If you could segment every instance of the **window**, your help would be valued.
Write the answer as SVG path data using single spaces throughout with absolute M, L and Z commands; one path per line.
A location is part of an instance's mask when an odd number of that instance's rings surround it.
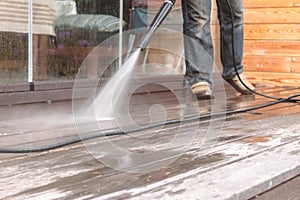
M 129 18 L 128 11 L 120 16 L 120 5 L 114 1 L 100 0 L 2 0 L 0 3 L 1 8 L 6 8 L 0 10 L 0 71 L 0 82 L 25 82 L 51 80 L 74 79 L 81 64 L 90 51 L 96 46 L 107 38 L 119 33 L 120 27 L 126 30 Z M 129 2 L 122 2 L 123 6 L 127 6 L 126 10 L 128 10 Z

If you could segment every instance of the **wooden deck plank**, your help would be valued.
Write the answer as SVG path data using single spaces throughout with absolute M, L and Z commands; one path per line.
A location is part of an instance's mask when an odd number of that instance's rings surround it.
M 13 145 L 22 144 L 26 146 L 29 142 L 28 138 L 32 138 L 36 145 L 41 145 L 48 142 L 52 143 L 56 141 L 57 138 L 63 138 L 67 139 L 71 137 L 77 137 L 76 128 L 72 126 L 73 122 L 72 115 L 72 108 L 65 103 L 64 104 L 52 104 L 40 104 L 46 106 L 43 112 L 36 113 L 33 111 L 29 120 L 26 111 L 23 117 L 22 106 L 17 106 L 16 108 L 2 111 L 10 113 L 3 118 L 2 117 L 0 130 L 7 135 L 11 135 L 2 138 L 1 144 L 4 148 L 8 145 L 13 146 Z M 178 102 L 174 101 L 174 98 L 168 98 L 168 92 L 161 92 L 153 94 L 138 94 L 137 96 L 139 97 L 130 109 L 133 114 L 133 118 L 143 123 L 147 122 L 149 109 L 151 105 L 158 103 L 165 106 L 166 111 L 169 115 L 169 119 L 179 119 L 179 114 L 181 111 Z M 257 97 L 254 99 L 251 97 L 228 97 L 227 102 L 227 109 L 230 110 L 238 108 L 244 108 L 262 104 L 266 101 L 261 97 Z M 277 91 L 273 88 L 271 95 L 282 97 L 286 96 L 290 93 L 296 93 L 300 91 L 296 89 L 292 90 L 280 89 Z M 211 108 L 211 101 L 199 101 L 199 113 L 206 114 Z M 289 112 L 293 111 L 298 112 L 297 107 L 290 107 L 286 105 L 282 104 L 271 108 L 274 111 L 283 107 Z M 44 126 L 40 128 L 34 128 L 32 124 L 34 122 L 39 122 L 44 124 Z M 23 123 L 22 127 L 15 126 L 11 128 L 10 124 L 14 123 Z M 53 109 L 56 105 L 60 105 L 60 109 L 53 114 Z M 38 104 L 30 108 L 33 110 L 41 106 Z M 64 119 L 57 123 L 56 119 L 58 116 Z M 271 115 L 274 113 L 267 108 L 268 113 Z M 153 113 L 153 117 L 161 115 Z M 11 141 L 11 138 L 15 138 L 16 136 L 18 139 Z M 159 101 L 154 100 L 152 99 L 159 99 Z M 259 113 L 262 111 L 258 111 L 255 113 Z M 107 122 L 108 126 L 109 122 Z
M 299 186 L 300 182 L 300 178 L 299 176 L 295 178 L 282 184 L 262 194 L 258 195 L 254 198 L 251 200 L 260 200 L 279 199 L 295 199 L 299 198 L 300 194 Z
M 114 199 L 118 198 L 129 199 L 145 199 L 149 198 L 154 199 L 179 199 L 183 198 L 196 199 L 249 199 L 258 193 L 282 182 L 284 178 L 291 178 L 300 173 L 299 162 L 299 156 L 292 153 L 298 151 L 297 142 L 292 143 L 277 149 L 272 149 L 257 156 L 251 157 L 235 163 L 229 164 L 221 168 L 208 172 L 202 174 L 200 173 L 193 174 L 193 173 L 186 174 L 172 180 L 168 179 L 159 184 L 153 184 L 146 187 L 123 191 L 118 192 L 105 196 L 99 199 Z M 288 172 L 287 173 L 286 168 L 292 168 L 295 169 Z M 281 161 L 279 165 L 277 161 Z M 281 172 L 281 176 L 277 175 Z
M 11 135 L 5 138 L 0 142 L 3 147 L 8 146 L 7 142 L 18 135 L 18 139 L 13 142 L 9 142 L 9 145 L 24 144 L 26 145 L 29 142 L 27 138 L 32 138 L 36 144 L 42 144 L 43 141 L 50 142 L 51 138 L 55 142 L 55 138 L 68 138 L 72 136 L 75 137 L 77 136 L 75 127 L 73 127 L 72 110 L 71 106 L 66 103 L 61 103 L 57 104 L 40 104 L 46 106 L 48 108 L 42 112 L 37 113 L 33 112 L 29 120 L 27 113 L 22 118 L 22 110 L 23 106 L 17 106 L 16 108 L 12 108 L 8 110 L 3 110 L 3 112 L 11 113 L 2 117 L 0 125 L 1 124 L 0 130 L 5 133 Z M 166 111 L 169 115 L 169 119 L 178 119 L 181 111 L 176 98 L 172 95 L 168 98 L 170 92 L 160 92 L 152 94 L 137 94 L 138 99 L 133 103 L 133 107 L 130 107 L 130 111 L 133 112 L 134 119 L 144 122 L 147 118 L 150 106 L 157 103 L 165 106 Z M 230 110 L 237 108 L 244 108 L 261 104 L 266 100 L 257 96 L 256 100 L 251 97 L 232 97 L 227 99 L 227 109 Z M 212 101 L 199 101 L 199 112 L 206 114 L 210 109 Z M 278 91 L 272 89 L 271 95 L 282 97 L 287 96 L 287 94 L 292 93 L 292 90 L 279 89 Z M 37 128 L 33 128 L 32 123 L 36 122 L 44 123 L 43 127 Z M 15 126 L 9 128 L 9 124 L 13 123 L 23 123 L 22 127 Z M 56 108 L 56 105 L 60 105 L 60 109 L 53 114 L 53 109 Z M 36 109 L 41 105 L 37 104 L 32 106 L 32 110 Z M 57 123 L 56 119 L 58 116 L 64 119 Z M 294 93 L 300 92 L 299 90 L 293 89 Z M 243 104 L 235 103 L 240 100 Z M 279 107 L 275 107 L 275 110 L 281 107 L 281 104 Z M 18 134 L 22 131 L 22 135 Z M 154 115 L 161 115 L 153 113 Z M 282 106 L 286 108 L 286 105 Z
M 50 189 L 54 189 L 64 181 L 64 187 L 58 190 L 79 190 L 78 195 L 84 191 L 89 190 L 93 190 L 94 195 L 97 195 L 96 190 L 110 192 L 122 188 L 126 189 L 129 187 L 128 183 L 136 183 L 132 186 L 134 187 L 143 183 L 136 184 L 137 181 L 144 181 L 137 176 L 133 176 L 130 174 L 124 174 L 116 171 L 107 169 L 109 172 L 103 169 L 101 163 L 98 163 L 89 156 L 86 151 L 79 146 L 70 148 L 65 148 L 48 154 L 46 153 L 35 156 L 35 159 L 30 158 L 25 160 L 30 162 L 29 166 L 24 159 L 19 168 L 24 172 L 23 179 L 27 177 L 36 177 L 40 179 L 41 174 L 47 174 L 55 180 L 52 176 L 63 176 L 59 173 L 66 173 L 65 170 L 68 169 L 68 177 L 64 176 L 54 182 L 59 182 L 47 185 L 47 182 L 40 182 L 46 186 L 37 187 L 36 182 L 34 184 L 33 189 L 17 195 L 19 197 L 33 197 L 45 193 Z M 252 148 L 250 140 L 246 138 L 241 138 L 238 144 L 233 145 L 223 137 L 222 144 L 219 144 L 212 153 L 211 158 L 213 162 L 209 164 L 216 164 L 221 161 L 228 162 L 228 158 L 234 159 L 238 158 L 237 154 L 241 153 L 241 156 L 249 156 L 248 152 L 258 154 L 257 149 L 264 150 L 260 145 L 266 148 L 271 147 L 264 144 L 267 143 L 271 143 L 271 146 L 280 144 L 275 142 L 274 143 L 276 136 L 278 141 L 282 136 L 286 142 L 295 139 L 288 133 L 283 131 L 285 122 L 283 121 L 278 125 L 282 127 L 277 133 L 277 135 L 274 135 L 274 130 L 275 132 L 277 127 L 261 135 L 264 136 L 273 135 L 273 142 L 268 137 L 268 141 L 262 142 L 250 151 L 248 150 Z M 194 168 L 196 171 L 201 169 L 202 173 L 206 172 L 209 168 L 205 167 L 209 161 L 205 161 L 202 157 L 199 161 L 195 155 L 198 153 L 197 147 L 187 154 L 194 154 L 194 161 L 187 155 L 182 157 L 181 164 L 175 163 L 174 166 L 175 170 L 171 167 L 164 171 L 164 173 L 170 172 L 167 174 L 160 174 L 160 177 L 155 179 L 155 182 L 166 177 L 172 177 L 178 168 L 180 172 Z M 89 171 L 72 174 L 71 170 L 80 169 L 82 165 L 90 166 Z M 47 173 L 43 170 L 38 173 L 33 170 L 36 167 L 42 168 L 39 166 L 44 163 L 45 171 L 50 170 L 51 174 Z M 75 179 L 79 180 L 83 177 L 87 186 L 82 188 L 82 181 L 74 182 Z M 227 129 L 226 132 L 229 133 L 228 139 L 232 138 L 232 129 Z M 115 186 L 116 187 L 107 188 L 107 184 L 112 181 Z M 149 173 L 148 177 L 155 177 L 155 174 L 160 172 Z M 264 125 L 267 127 L 271 124 L 273 124 L 272 120 L 270 120 Z M 227 156 L 218 155 L 218 151 L 220 155 L 227 151 Z M 107 176 L 107 182 L 103 181 L 103 176 Z M 229 126 L 237 131 L 240 127 L 235 127 Z M 12 182 L 14 179 L 6 173 L 6 174 Z M 252 136 L 259 138 L 257 135 L 252 133 Z M 20 163 L 20 159 L 14 162 L 16 163 Z M 16 166 L 12 162 L 9 166 Z M 249 137 L 250 136 L 245 133 L 245 137 Z M 68 157 L 67 161 L 62 157 Z M 49 165 L 55 167 L 49 169 Z M 187 167 L 189 164 L 194 167 Z M 185 166 L 185 167 L 180 167 L 180 165 Z M 114 184 L 119 183 L 118 186 Z M 294 134 L 298 134 L 295 131 Z M 237 151 L 234 149 L 240 149 Z
M 0 176 L 5 184 L 0 187 L 0 198 L 6 199 L 51 198 L 61 198 L 65 199 L 102 197 L 103 199 L 130 198 L 154 197 L 170 196 L 175 197 L 186 194 L 196 195 L 199 193 L 190 193 L 197 185 L 190 187 L 190 183 L 195 183 L 197 177 L 208 181 L 198 184 L 213 189 L 214 187 L 230 196 L 229 190 L 216 186 L 223 184 L 225 180 L 232 184 L 234 191 L 231 195 L 235 193 L 248 196 L 255 195 L 270 189 L 266 183 L 274 178 L 274 186 L 286 181 L 299 173 L 298 161 L 294 159 L 295 168 L 290 169 L 284 163 L 281 170 L 286 170 L 290 173 L 281 173 L 280 177 L 276 177 L 271 174 L 261 179 L 255 175 L 258 171 L 250 166 L 249 162 L 260 163 L 254 160 L 271 159 L 264 155 L 274 155 L 272 151 L 283 153 L 288 149 L 297 151 L 299 138 L 299 123 L 300 111 L 299 104 L 282 104 L 263 109 L 257 112 L 233 115 L 224 117 L 225 122 L 214 119 L 219 123 L 213 123 L 208 119 L 203 119 L 199 123 L 197 134 L 187 152 L 170 165 L 158 170 L 142 174 L 132 174 L 119 171 L 108 167 L 94 158 L 90 153 L 81 143 L 54 150 L 41 153 L 14 155 L 0 154 Z M 144 140 L 127 135 L 111 136 L 109 140 L 132 151 L 141 153 L 146 152 L 157 151 L 164 148 L 168 149 L 166 143 L 178 133 L 178 125 L 165 126 L 160 132 L 152 129 L 138 132 L 135 136 L 147 136 L 152 134 L 151 140 Z M 38 140 L 33 145 L 42 145 L 66 139 L 75 133 L 73 129 L 68 130 L 70 126 L 35 127 L 33 123 L 28 129 L 32 128 L 35 135 L 40 135 L 40 139 L 31 137 Z M 234 174 L 234 170 L 243 168 L 252 184 L 242 188 L 235 184 L 230 178 L 214 181 L 210 179 L 210 174 L 217 176 L 217 173 L 227 171 Z M 37 108 L 42 106 L 46 108 L 44 103 L 38 106 L 34 104 L 25 106 L 9 107 L 10 124 L 21 124 L 28 114 L 38 113 Z M 235 96 L 231 89 L 226 103 L 229 109 L 240 108 L 257 105 L 267 101 L 263 97 L 248 98 Z M 205 150 L 202 145 L 207 129 L 210 125 L 216 125 L 215 130 L 222 129 L 221 135 L 215 133 L 207 138 L 212 144 L 216 144 L 209 154 L 204 154 Z M 43 117 L 47 119 L 51 113 L 58 109 L 58 113 L 71 112 L 71 108 L 65 103 L 49 104 Z M 269 87 L 261 90 L 273 95 L 287 96 L 300 91 L 296 88 L 273 88 Z M 139 96 L 134 103 L 134 113 L 156 102 L 146 95 L 138 94 Z M 154 95 L 156 99 L 164 100 L 173 117 L 178 109 L 173 97 L 166 94 L 167 99 L 163 98 L 163 92 L 159 92 Z M 198 122 L 193 121 L 182 124 L 180 135 L 185 139 L 191 137 L 191 130 Z M 100 138 L 86 142 L 87 145 L 105 145 L 105 141 Z M 24 144 L 24 140 L 30 136 L 25 134 L 22 141 L 13 141 L 14 136 L 10 138 L 5 145 L 14 144 Z M 198 101 L 199 105 L 204 108 L 211 108 L 210 101 Z M 2 115 L 0 127 L 4 131 L 6 118 Z M 23 112 L 14 123 L 14 118 L 19 110 Z M 287 154 L 292 158 L 300 158 L 295 154 Z M 177 184 L 175 190 L 170 189 L 173 184 Z M 1 139 L 10 136 L 1 134 Z M 232 166 L 240 166 L 238 169 Z M 12 134 L 23 134 L 10 132 Z M 242 176 L 231 176 L 238 178 Z M 250 191 L 251 187 L 256 189 Z

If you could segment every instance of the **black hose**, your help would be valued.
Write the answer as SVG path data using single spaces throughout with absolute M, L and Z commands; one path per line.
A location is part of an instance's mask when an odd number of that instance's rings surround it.
M 298 94 L 289 97 L 285 99 L 282 99 L 260 105 L 253 107 L 235 110 L 218 113 L 202 115 L 193 116 L 182 120 L 171 120 L 163 123 L 159 123 L 153 124 L 139 128 L 127 131 L 126 133 L 124 131 L 118 130 L 104 131 L 100 133 L 94 133 L 94 134 L 83 137 L 78 137 L 58 143 L 51 145 L 33 148 L 0 148 L 0 153 L 11 153 L 15 154 L 20 153 L 30 153 L 47 151 L 78 143 L 89 140 L 98 138 L 111 136 L 125 134 L 135 132 L 146 130 L 157 127 L 162 126 L 189 122 L 201 119 L 203 119 L 215 117 L 222 117 L 225 115 L 230 115 L 243 113 L 264 108 L 272 106 L 281 103 L 290 103 L 290 100 L 300 96 L 300 94 Z
M 299 102 L 300 100 L 289 98 L 291 97 L 285 98 L 281 98 L 272 96 L 257 92 L 258 91 L 253 90 L 246 85 L 241 78 L 238 72 L 237 66 L 235 58 L 235 46 L 234 37 L 235 39 L 234 30 L 234 17 L 231 6 L 229 0 L 226 0 L 227 5 L 230 13 L 231 19 L 231 27 L 232 25 L 231 32 L 231 37 L 232 43 L 231 41 L 232 49 L 232 55 L 233 63 L 235 70 L 237 76 L 239 80 L 247 90 L 248 90 L 254 94 L 267 98 L 277 100 L 281 100 L 294 103 L 297 102 Z
M 40 147 L 32 148 L 0 148 L 0 153 L 11 153 L 15 154 L 20 153 L 27 153 L 42 152 L 51 150 L 78 143 L 80 142 L 98 138 L 116 135 L 126 134 L 127 133 L 141 131 L 161 126 L 189 122 L 196 120 L 207 118 L 216 117 L 222 117 L 225 115 L 231 115 L 236 114 L 243 113 L 264 108 L 272 106 L 281 103 L 296 103 L 300 101 L 294 98 L 300 97 L 300 94 L 293 95 L 286 98 L 280 98 L 274 97 L 260 93 L 250 89 L 242 80 L 239 75 L 235 59 L 234 36 L 234 25 L 233 20 L 234 22 L 231 6 L 228 0 L 226 0 L 228 7 L 230 11 L 232 20 L 231 19 L 232 27 L 232 46 L 233 62 L 235 69 L 237 75 L 242 84 L 250 91 L 255 94 L 268 98 L 275 99 L 275 101 L 267 103 L 253 107 L 235 110 L 218 113 L 202 115 L 193 116 L 182 120 L 172 120 L 162 123 L 158 123 L 146 126 L 136 129 L 125 132 L 120 130 L 113 130 L 105 132 L 97 133 L 83 137 L 78 137 L 68 140 L 63 141 L 59 143 L 54 144 Z M 176 1 L 172 1 L 173 3 Z

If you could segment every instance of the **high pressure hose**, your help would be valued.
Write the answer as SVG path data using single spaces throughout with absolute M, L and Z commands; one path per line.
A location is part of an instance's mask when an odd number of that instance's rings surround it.
M 258 91 L 253 90 L 246 85 L 243 81 L 239 74 L 235 58 L 235 44 L 234 37 L 235 39 L 234 26 L 234 16 L 229 0 L 226 0 L 226 1 L 229 11 L 231 19 L 231 27 L 232 25 L 231 32 L 231 37 L 232 43 L 231 41 L 232 49 L 232 57 L 233 63 L 235 70 L 237 76 L 239 80 L 245 88 L 254 94 L 267 98 L 277 100 L 284 102 L 290 102 L 295 103 L 300 101 L 300 100 L 294 99 L 295 98 L 300 95 L 300 94 L 291 96 L 286 98 L 281 98 L 272 96 L 257 92 Z
M 266 97 L 270 98 L 275 99 L 275 101 L 267 103 L 257 106 L 249 108 L 234 110 L 230 111 L 226 111 L 226 113 L 218 113 L 202 115 L 192 116 L 188 118 L 181 120 L 171 120 L 166 122 L 153 124 L 136 129 L 125 132 L 127 133 L 134 132 L 145 130 L 157 127 L 162 126 L 181 123 L 188 122 L 201 119 L 208 119 L 208 121 L 212 117 L 224 116 L 224 114 L 229 115 L 243 113 L 275 105 L 281 103 L 296 103 L 300 101 L 300 100 L 294 99 L 300 96 L 300 94 L 293 95 L 287 98 L 281 98 L 273 97 L 259 93 L 250 89 L 242 80 L 239 75 L 237 68 L 235 58 L 234 39 L 234 35 L 233 26 L 234 28 L 233 19 L 233 15 L 230 3 L 226 0 L 229 9 L 231 14 L 232 22 L 232 47 L 233 61 L 237 76 L 243 85 L 250 91 L 256 94 Z M 95 132 L 88 135 L 82 138 L 77 137 L 72 139 L 63 141 L 52 145 L 43 146 L 34 148 L 0 148 L 0 153 L 28 153 L 48 151 L 77 143 L 88 140 L 115 135 L 120 135 L 126 133 L 117 129 L 105 132 Z M 147 47 L 154 33 L 157 28 L 167 16 L 175 2 L 175 0 L 166 0 L 161 8 L 159 12 L 154 19 L 153 22 L 147 32 L 142 38 L 140 44 L 139 42 L 138 48 L 141 48 L 142 50 Z M 205 123 L 206 121 L 202 122 Z

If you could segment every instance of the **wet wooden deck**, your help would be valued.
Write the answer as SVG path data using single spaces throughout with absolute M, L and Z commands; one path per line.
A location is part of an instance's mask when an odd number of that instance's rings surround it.
M 44 152 L 24 154 L 0 154 L 0 199 L 163 199 L 246 199 L 263 197 L 279 186 L 282 195 L 272 196 L 283 198 L 285 190 L 287 197 L 299 193 L 300 187 L 295 186 L 292 191 L 283 189 L 280 185 L 300 175 L 300 108 L 299 103 L 284 103 L 254 111 L 213 118 L 208 117 L 179 124 L 172 124 L 145 130 L 134 133 L 111 136 L 106 140 L 99 138 Z M 61 102 L 41 103 L 0 107 L 0 139 L 1 148 L 13 148 L 18 147 L 27 148 L 47 145 L 78 137 L 77 132 L 72 120 L 72 105 L 70 100 Z M 164 105 L 168 119 L 175 119 L 180 117 L 178 100 L 172 92 L 161 91 L 153 93 L 140 93 L 131 99 L 131 110 L 134 120 L 143 123 L 149 119 L 146 114 L 150 105 L 157 104 Z M 227 110 L 245 108 L 265 103 L 271 101 L 258 96 L 252 97 L 237 96 L 231 88 L 226 85 L 226 99 L 199 101 L 196 112 L 203 116 L 215 109 L 225 109 L 221 102 L 225 103 Z M 154 162 L 134 169 L 142 173 L 129 173 L 138 161 L 132 154 L 117 155 L 120 159 L 114 160 L 116 155 L 109 151 L 100 156 L 97 148 L 102 146 L 106 147 L 108 141 L 116 146 L 146 157 L 155 152 L 162 152 L 161 156 L 155 154 L 152 158 Z M 274 96 L 285 97 L 293 94 L 300 93 L 300 88 L 286 88 L 257 86 L 257 90 Z M 171 152 L 175 159 L 167 159 L 163 156 Z M 112 160 L 106 159 L 105 163 L 101 162 L 103 157 L 111 155 Z M 162 116 L 159 112 L 154 111 L 154 116 Z M 224 95 L 221 90 L 217 90 L 222 96 L 215 95 L 219 98 Z M 186 149 L 180 149 L 187 143 L 189 143 Z M 214 108 L 215 104 L 222 105 Z M 196 130 L 196 134 L 190 133 Z

